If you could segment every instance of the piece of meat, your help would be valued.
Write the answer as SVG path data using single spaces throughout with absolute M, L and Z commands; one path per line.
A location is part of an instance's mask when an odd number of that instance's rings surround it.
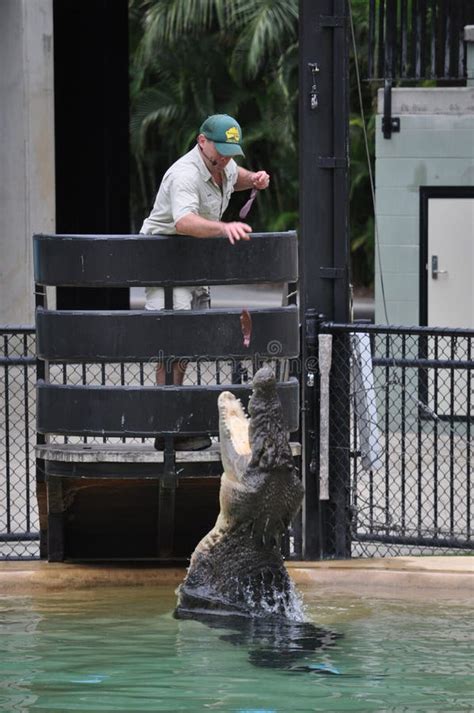
M 252 321 L 250 313 L 245 309 L 243 309 L 240 316 L 240 320 L 241 328 L 243 336 L 243 344 L 247 349 L 250 345 L 252 330 Z

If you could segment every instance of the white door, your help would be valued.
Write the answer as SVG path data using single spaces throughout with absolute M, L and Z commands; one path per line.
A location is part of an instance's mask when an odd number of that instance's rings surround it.
M 474 328 L 474 197 L 451 198 L 429 197 L 428 201 L 427 250 L 427 321 L 429 326 L 460 328 Z M 467 417 L 467 390 L 471 388 L 468 370 L 437 369 L 428 371 L 428 398 L 430 408 L 441 417 L 454 412 L 455 416 Z M 429 339 L 428 357 L 444 360 L 470 360 L 468 339 L 461 337 L 457 339 L 434 337 Z
M 428 198 L 428 247 L 427 276 L 428 326 L 474 328 L 474 198 L 433 198 Z

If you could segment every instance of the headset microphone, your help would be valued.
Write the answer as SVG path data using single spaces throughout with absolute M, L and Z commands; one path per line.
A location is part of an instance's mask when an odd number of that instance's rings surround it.
M 204 151 L 200 144 L 198 144 L 199 148 L 204 156 L 211 164 L 211 165 L 215 166 L 219 165 L 217 161 L 210 158 Z

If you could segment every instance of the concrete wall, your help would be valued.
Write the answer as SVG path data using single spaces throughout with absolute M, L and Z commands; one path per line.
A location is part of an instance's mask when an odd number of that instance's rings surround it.
M 54 101 L 52 0 L 1 0 L 0 5 L 0 273 L 0 324 L 32 324 L 34 320 L 34 304 L 31 236 L 35 232 L 55 232 L 54 151 Z
M 375 322 L 409 325 L 419 324 L 419 186 L 474 186 L 474 87 L 437 89 L 409 88 L 394 89 L 392 95 L 392 116 L 401 118 L 401 132 L 392 134 L 391 140 L 382 138 L 381 122 L 383 111 L 383 91 L 379 91 L 376 135 L 376 203 L 381 269 L 377 255 L 375 265 Z M 387 316 L 384 308 L 380 276 L 382 270 Z

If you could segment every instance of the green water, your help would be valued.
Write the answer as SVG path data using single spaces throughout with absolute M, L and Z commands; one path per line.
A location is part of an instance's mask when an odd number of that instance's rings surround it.
M 351 598 L 304 592 L 308 617 L 318 625 L 340 634 L 333 645 L 305 655 L 299 663 L 313 672 L 256 667 L 249 660 L 249 646 L 224 640 L 223 632 L 196 621 L 176 621 L 172 616 L 175 599 L 172 589 L 146 587 L 64 592 L 43 597 L 0 598 L 0 710 L 9 712 L 122 711 L 258 712 L 339 711 L 379 712 L 390 711 L 474 711 L 474 693 L 472 683 L 472 610 L 464 603 L 412 603 L 366 598 Z

